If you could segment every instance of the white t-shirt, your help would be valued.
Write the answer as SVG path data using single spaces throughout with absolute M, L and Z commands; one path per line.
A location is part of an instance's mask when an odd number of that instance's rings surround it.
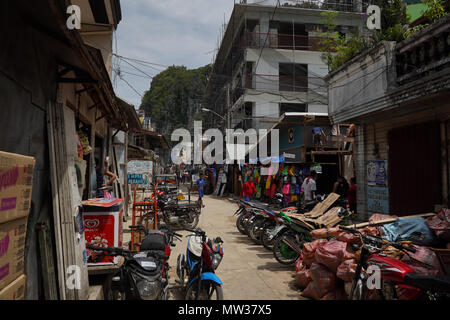
M 311 197 L 311 193 L 312 191 L 316 191 L 316 182 L 311 178 L 306 178 L 303 183 L 302 186 L 303 189 L 305 194 L 305 199 L 306 201 L 310 201 L 314 199 Z

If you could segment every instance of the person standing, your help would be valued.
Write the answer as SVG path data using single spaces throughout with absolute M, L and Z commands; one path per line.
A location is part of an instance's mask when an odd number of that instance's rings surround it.
M 244 200 L 247 201 L 251 201 L 253 194 L 258 192 L 253 182 L 253 176 L 249 176 L 247 181 L 245 182 L 241 191 L 241 197 L 244 196 Z
M 357 212 L 356 207 L 357 209 L 357 195 L 356 178 L 354 177 L 353 176 L 350 180 L 350 185 L 348 193 L 348 202 L 349 208 L 352 213 L 356 214 Z
M 343 176 L 339 175 L 338 174 L 337 180 L 334 185 L 333 188 L 333 193 L 339 194 L 341 198 L 346 198 L 348 194 L 349 186 L 349 185 L 347 181 Z
M 199 179 L 197 179 L 196 184 L 198 186 L 199 200 L 198 200 L 201 206 L 204 207 L 202 197 L 203 199 L 204 193 L 204 188 L 205 184 L 204 175 L 202 174 L 201 173 Z
M 304 181 L 302 185 L 302 189 L 304 190 L 305 203 L 307 201 L 312 201 L 315 197 L 316 189 L 317 191 L 316 184 L 317 172 L 314 170 L 312 170 L 309 177 L 307 177 Z
M 327 141 L 327 137 L 322 128 L 320 127 L 315 127 L 312 129 L 313 139 L 313 144 L 316 148 L 318 146 L 323 147 L 323 139 Z M 322 140 L 322 136 L 323 138 Z
M 105 159 L 104 163 L 104 167 L 102 168 L 100 164 L 99 159 L 95 159 L 96 164 L 96 168 L 97 188 L 97 197 L 100 198 L 105 198 L 103 197 L 111 198 L 111 196 L 108 191 L 107 191 L 101 188 L 112 186 L 113 182 L 117 179 L 117 176 L 113 173 L 108 170 L 108 163 Z M 108 181 L 104 181 L 108 178 L 106 177 L 110 177 Z

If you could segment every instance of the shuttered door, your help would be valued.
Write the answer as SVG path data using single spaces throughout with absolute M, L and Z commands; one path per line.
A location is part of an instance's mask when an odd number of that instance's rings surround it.
M 434 205 L 441 203 L 441 185 L 440 162 L 440 128 L 438 122 L 432 122 L 390 130 L 388 135 L 389 153 L 389 164 L 390 210 L 391 214 L 402 216 L 410 214 L 430 212 L 434 211 Z

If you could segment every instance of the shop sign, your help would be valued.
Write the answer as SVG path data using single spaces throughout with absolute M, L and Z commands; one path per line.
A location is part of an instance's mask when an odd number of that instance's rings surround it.
M 318 165 L 314 165 L 310 167 L 310 171 L 314 170 L 319 174 L 323 173 L 322 172 L 322 167 L 319 163 Z
M 373 161 L 367 161 L 366 163 L 367 177 L 367 184 L 371 186 L 387 186 L 387 167 L 388 165 L 386 160 L 377 160 Z
M 389 214 L 389 190 L 387 187 L 379 186 L 370 186 L 370 184 L 367 188 L 367 210 L 375 212 Z
M 138 160 L 128 161 L 127 169 L 128 175 L 128 184 L 137 184 L 141 187 L 149 187 L 152 182 L 153 162 L 151 161 Z

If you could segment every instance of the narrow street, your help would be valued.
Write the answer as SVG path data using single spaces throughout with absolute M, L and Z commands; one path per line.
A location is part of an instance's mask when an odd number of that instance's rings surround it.
M 220 236 L 224 242 L 224 258 L 216 273 L 223 282 L 224 299 L 251 300 L 298 299 L 302 298 L 295 287 L 292 276 L 296 270 L 294 266 L 284 267 L 274 259 L 273 254 L 262 246 L 254 244 L 248 237 L 239 233 L 235 225 L 236 217 L 232 215 L 237 210 L 237 205 L 226 198 L 218 198 L 207 195 L 204 199 L 205 207 L 202 212 L 199 227 L 207 233 L 209 237 L 214 238 Z M 171 299 L 184 299 L 184 292 L 174 280 L 178 278 L 176 272 L 177 254 L 186 252 L 187 238 L 185 237 L 182 243 L 177 242 L 177 246 L 173 249 L 169 262 L 172 267 L 170 271 L 170 280 L 173 287 Z M 179 232 L 185 234 L 189 232 Z
M 236 218 L 233 214 L 238 206 L 230 199 L 205 196 L 204 201 L 205 207 L 202 211 L 198 227 L 205 231 L 210 238 L 221 237 L 224 242 L 224 257 L 216 273 L 223 282 L 224 298 L 228 300 L 272 300 L 277 299 L 292 300 L 303 299 L 295 285 L 293 275 L 295 271 L 295 266 L 283 266 L 274 259 L 273 254 L 261 245 L 255 245 L 247 236 L 240 234 L 235 225 Z M 185 292 L 176 281 L 178 277 L 176 273 L 177 256 L 181 253 L 186 254 L 187 237 L 184 237 L 182 242 L 176 240 L 176 247 L 173 248 L 169 263 L 171 267 L 170 274 L 170 299 L 180 300 L 184 298 Z M 130 233 L 124 233 L 124 244 L 130 240 Z M 176 231 L 186 236 L 190 232 L 182 231 Z M 132 223 L 130 218 L 124 228 Z

